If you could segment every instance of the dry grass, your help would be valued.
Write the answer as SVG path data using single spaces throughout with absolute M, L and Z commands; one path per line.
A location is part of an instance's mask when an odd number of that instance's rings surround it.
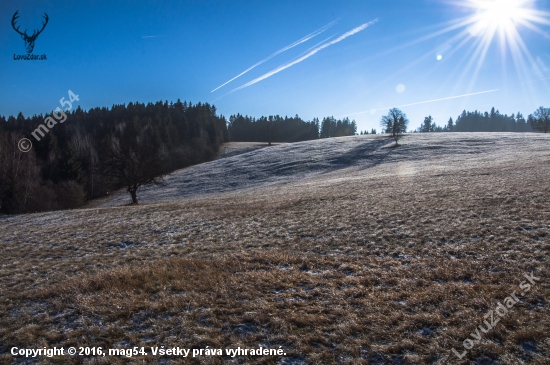
M 191 198 L 179 202 L 29 215 L 1 219 L 0 293 L 0 361 L 11 363 L 10 347 L 90 345 L 107 348 L 163 345 L 189 348 L 284 347 L 287 357 L 201 358 L 200 363 L 364 364 L 407 364 L 456 363 L 498 364 L 550 364 L 549 266 L 550 192 L 549 138 L 522 149 L 505 145 L 475 155 L 445 156 L 437 153 L 410 161 L 397 159 L 366 169 L 354 167 L 282 185 L 260 187 L 237 192 Z M 460 361 L 451 354 L 483 321 L 485 313 L 517 289 L 524 273 L 533 271 L 542 280 Z M 103 363 L 156 362 L 159 358 L 95 358 Z M 401 151 L 412 151 L 417 143 L 416 136 L 405 139 Z M 170 358 L 175 363 L 199 363 L 195 360 Z
M 230 142 L 226 143 L 221 147 L 218 159 L 225 158 L 254 151 L 260 149 L 268 147 L 274 146 L 280 145 L 283 143 L 274 143 L 270 146 L 266 143 L 262 142 Z

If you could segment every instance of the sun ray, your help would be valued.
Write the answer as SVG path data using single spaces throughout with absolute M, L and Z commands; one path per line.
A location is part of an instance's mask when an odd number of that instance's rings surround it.
M 505 84 L 507 77 L 507 55 L 510 54 L 519 80 L 527 79 L 533 76 L 541 78 L 545 76 L 541 71 L 530 52 L 517 27 L 524 27 L 546 38 L 550 38 L 550 34 L 537 25 L 550 25 L 550 13 L 533 9 L 533 0 L 462 0 L 453 4 L 476 11 L 470 18 L 470 24 L 467 28 L 471 36 L 463 41 L 473 40 L 474 50 L 462 72 L 460 79 L 464 79 L 467 75 L 471 77 L 468 90 L 472 90 L 476 85 L 477 79 L 490 47 L 495 39 L 498 39 L 503 78 Z M 473 63 L 476 64 L 472 72 Z
M 518 22 L 522 25 L 529 29 L 534 31 L 545 37 L 550 39 L 550 33 L 546 32 L 539 27 L 528 21 L 521 19 L 519 19 Z
M 481 68 L 483 64 L 492 40 L 496 32 L 496 29 L 492 28 L 484 37 L 482 42 L 480 42 L 479 53 L 477 60 L 478 61 L 474 72 L 471 79 L 468 89 L 469 93 L 474 87 Z M 475 56 L 474 59 L 475 61 Z
M 503 85 L 508 85 L 510 74 L 508 65 L 510 56 L 512 61 L 510 66 L 515 69 L 517 80 L 521 85 L 523 98 L 532 99 L 536 98 L 534 86 L 524 84 L 522 81 L 536 78 L 543 82 L 543 87 L 550 90 L 550 84 L 529 50 L 520 33 L 520 27 L 534 32 L 546 38 L 550 38 L 550 33 L 539 26 L 550 25 L 550 13 L 534 9 L 531 5 L 535 0 L 454 0 L 446 2 L 453 6 L 465 8 L 473 12 L 468 16 L 463 16 L 439 25 L 441 28 L 406 43 L 377 54 L 368 57 L 362 60 L 378 58 L 442 36 L 448 37 L 445 43 L 451 46 L 445 53 L 442 64 L 448 59 L 459 56 L 458 60 L 454 60 L 455 67 L 447 75 L 441 84 L 446 85 L 454 80 L 453 94 L 468 85 L 465 91 L 470 92 L 480 86 L 476 83 L 492 45 L 497 41 L 500 53 L 502 79 Z M 430 57 L 438 48 L 434 48 L 406 65 L 375 85 L 370 89 L 375 89 L 382 84 Z M 434 71 L 438 66 L 426 70 L 424 77 Z

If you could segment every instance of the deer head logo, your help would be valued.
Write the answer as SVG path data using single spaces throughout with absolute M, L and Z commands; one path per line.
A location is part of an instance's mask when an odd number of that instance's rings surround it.
M 28 54 L 32 53 L 34 48 L 35 42 L 39 34 L 43 31 L 47 24 L 49 19 L 48 15 L 45 13 L 44 17 L 45 21 L 42 26 L 42 29 L 38 30 L 34 30 L 33 35 L 29 36 L 26 29 L 23 33 L 19 30 L 19 26 L 16 27 L 16 21 L 18 17 L 18 11 L 16 11 L 12 18 L 12 26 L 15 31 L 20 34 L 22 38 L 25 42 L 25 46 Z

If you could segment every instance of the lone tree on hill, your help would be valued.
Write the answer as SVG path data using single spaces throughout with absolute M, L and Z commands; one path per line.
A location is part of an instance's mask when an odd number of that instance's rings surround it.
M 385 131 L 385 133 L 389 133 L 398 146 L 398 141 L 407 130 L 407 128 L 409 121 L 406 116 L 401 110 L 397 108 L 392 108 L 388 113 L 388 114 L 382 117 L 380 123 Z
M 550 108 L 545 108 L 541 106 L 533 114 L 528 116 L 528 120 L 532 128 L 536 130 L 542 131 L 546 134 L 550 129 Z
M 160 185 L 165 175 L 166 158 L 161 148 L 157 147 L 158 141 L 144 133 L 140 133 L 137 135 L 125 135 L 118 138 L 113 136 L 108 140 L 105 146 L 105 156 L 101 164 L 103 175 L 112 178 L 116 185 L 125 187 L 131 197 L 133 204 L 138 204 L 137 193 L 141 186 Z

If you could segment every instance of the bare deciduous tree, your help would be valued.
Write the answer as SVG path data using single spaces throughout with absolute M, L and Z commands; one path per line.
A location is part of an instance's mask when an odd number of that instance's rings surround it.
M 550 130 L 550 108 L 545 108 L 541 106 L 531 115 L 529 115 L 528 120 L 532 128 L 546 133 Z
M 162 184 L 163 179 L 165 175 L 165 158 L 160 149 L 152 143 L 147 142 L 146 137 L 142 133 L 139 137 L 128 139 L 114 137 L 110 139 L 107 145 L 104 159 L 101 163 L 102 171 L 104 175 L 114 179 L 116 184 L 125 186 L 132 199 L 132 204 L 138 204 L 137 193 L 141 186 L 158 185 Z
M 398 145 L 398 141 L 404 133 L 406 133 L 409 121 L 404 113 L 400 109 L 396 108 L 391 108 L 388 114 L 382 117 L 380 123 L 384 129 L 385 133 L 389 133 Z
M 25 136 L 23 134 L 11 132 L 3 133 L 0 132 L 0 212 L 10 214 L 28 211 L 35 211 L 44 210 L 43 207 L 38 207 L 36 203 L 39 198 L 43 200 L 45 206 L 53 203 L 42 196 L 46 189 L 41 187 L 41 181 L 40 170 L 36 162 L 35 154 L 33 149 L 25 153 L 21 151 L 18 146 L 19 140 Z

